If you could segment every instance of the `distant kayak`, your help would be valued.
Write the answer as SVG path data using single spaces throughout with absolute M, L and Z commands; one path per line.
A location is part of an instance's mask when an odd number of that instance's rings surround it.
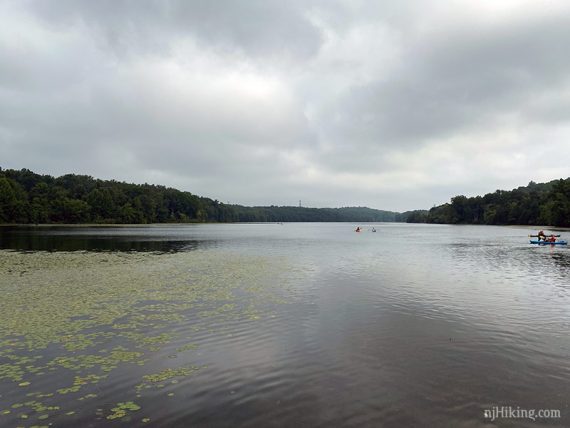
M 542 241 L 534 240 L 530 240 L 530 244 L 545 245 L 567 245 L 567 241 L 562 241 L 564 240 L 553 242 Z

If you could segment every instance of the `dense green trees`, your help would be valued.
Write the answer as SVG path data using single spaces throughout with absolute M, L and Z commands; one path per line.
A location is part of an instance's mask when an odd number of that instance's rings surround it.
M 324 221 L 351 221 L 358 222 L 395 221 L 399 219 L 398 213 L 364 208 L 336 208 L 262 207 L 248 207 L 224 204 L 216 200 L 201 197 L 162 186 L 129 184 L 115 181 L 98 180 L 88 176 L 70 174 L 55 178 L 47 175 L 39 175 L 27 170 L 0 170 L 0 223 L 124 223 L 205 222 L 267 222 Z
M 25 221 L 28 208 L 28 205 L 26 199 L 26 194 L 22 187 L 16 182 L 0 176 L 0 220 L 5 222 L 10 220 L 17 221 Z
M 118 223 L 211 222 L 319 222 L 349 221 L 361 223 L 383 221 L 404 221 L 416 223 L 487 224 L 539 224 L 570 227 L 570 179 L 557 180 L 542 184 L 530 182 L 528 186 L 508 191 L 501 190 L 478 197 L 454 196 L 449 203 L 430 209 L 398 213 L 361 207 L 331 208 L 304 208 L 288 206 L 249 207 L 224 204 L 218 201 L 163 186 L 130 184 L 121 182 L 100 180 L 87 176 L 70 174 L 58 177 L 36 174 L 26 169 L 18 170 L 4 170 L 0 169 L 0 223 Z
M 455 224 L 488 224 L 492 225 L 507 224 L 548 225 L 569 227 L 570 223 L 570 179 L 556 180 L 542 184 L 531 182 L 525 187 L 520 187 L 511 191 L 504 191 L 500 190 L 481 196 L 473 197 L 457 196 L 451 199 L 450 203 L 435 207 L 428 211 L 419 211 L 410 213 L 406 216 L 408 222 L 446 223 Z

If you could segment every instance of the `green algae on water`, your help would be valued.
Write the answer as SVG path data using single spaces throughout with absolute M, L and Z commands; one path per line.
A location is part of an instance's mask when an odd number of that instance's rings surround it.
M 184 343 L 185 335 L 181 337 L 175 331 L 223 333 L 224 321 L 255 320 L 265 317 L 264 305 L 284 303 L 271 286 L 287 268 L 281 259 L 278 263 L 268 258 L 225 253 L 194 252 L 170 254 L 132 253 L 45 252 L 27 253 L 0 251 L 0 311 L 2 318 L 0 325 L 0 410 L 0 426 L 24 417 L 34 424 L 57 415 L 68 417 L 82 412 L 79 403 L 98 402 L 105 384 L 118 373 L 130 373 L 129 383 L 132 387 L 132 397 L 164 387 L 166 383 L 182 387 L 177 381 L 202 368 L 193 364 L 156 371 L 145 367 L 150 360 L 157 364 L 157 355 L 165 360 L 164 366 L 178 353 L 183 353 L 186 362 L 200 343 Z M 140 406 L 131 401 L 120 401 L 106 416 L 109 420 L 127 417 Z M 33 397 L 35 401 L 11 402 L 1 391 L 13 390 L 14 385 L 27 397 Z M 16 415 L 10 409 L 14 403 L 21 412 Z
M 123 402 L 117 403 L 117 405 L 111 409 L 112 413 L 106 417 L 110 420 L 126 417 L 128 413 L 140 410 L 142 408 L 134 402 L 128 401 L 130 402 Z

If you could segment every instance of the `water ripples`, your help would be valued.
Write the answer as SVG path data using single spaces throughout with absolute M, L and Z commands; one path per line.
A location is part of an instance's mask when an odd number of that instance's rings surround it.
M 206 257 L 222 250 L 229 254 L 263 255 L 288 268 L 279 278 L 266 277 L 268 288 L 283 299 L 280 303 L 260 300 L 263 317 L 212 317 L 205 325 L 199 311 L 187 315 L 185 322 L 171 327 L 180 340 L 154 356 L 153 367 L 168 367 L 174 358 L 177 365 L 193 364 L 204 368 L 157 394 L 140 399 L 144 409 L 153 416 L 153 426 L 269 427 L 274 426 L 348 427 L 389 426 L 446 426 L 469 427 L 488 426 L 482 410 L 501 405 L 528 408 L 560 408 L 564 414 L 560 426 L 569 424 L 567 398 L 570 394 L 570 301 L 568 277 L 570 254 L 565 248 L 535 248 L 527 246 L 527 229 L 508 228 L 389 225 L 375 225 L 379 233 L 354 234 L 352 224 L 263 226 L 184 229 L 185 239 L 211 243 L 198 249 Z M 129 390 L 133 378 L 140 378 L 137 367 L 119 372 L 101 393 L 101 400 L 115 402 Z M 198 346 L 192 352 L 176 354 L 176 350 L 190 340 Z M 505 426 L 530 426 L 530 421 L 498 421 Z M 87 426 L 103 426 L 105 421 L 81 420 Z M 208 271 L 201 272 L 187 266 L 194 276 L 208 276 Z M 537 421 L 532 427 L 549 422 Z M 177 233 L 167 233 L 173 240 Z

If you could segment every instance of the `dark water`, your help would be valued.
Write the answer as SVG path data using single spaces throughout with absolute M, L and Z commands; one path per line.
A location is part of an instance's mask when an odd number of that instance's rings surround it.
M 376 224 L 377 232 L 354 233 L 354 224 L 243 224 L 139 227 L 7 229 L 0 231 L 0 248 L 21 250 L 154 251 L 163 252 L 198 251 L 212 256 L 220 252 L 268 258 L 291 267 L 272 285 L 287 302 L 271 306 L 272 316 L 255 323 L 229 320 L 217 329 L 195 333 L 201 350 L 191 356 L 196 363 L 208 366 L 170 388 L 177 394 L 168 400 L 157 395 L 141 399 L 146 414 L 152 415 L 148 426 L 268 427 L 405 426 L 570 426 L 570 252 L 565 248 L 528 246 L 529 228 Z M 507 406 L 513 409 L 559 409 L 562 418 L 502 418 L 492 421 L 484 417 L 485 410 Z M 129 371 L 119 368 L 112 380 L 105 384 L 104 399 L 111 402 L 127 400 Z M 60 419 L 54 426 L 105 426 L 122 422 L 84 417 L 68 423 Z M 0 382 L 0 402 L 8 403 L 11 385 Z M 11 427 L 17 421 L 7 418 Z

